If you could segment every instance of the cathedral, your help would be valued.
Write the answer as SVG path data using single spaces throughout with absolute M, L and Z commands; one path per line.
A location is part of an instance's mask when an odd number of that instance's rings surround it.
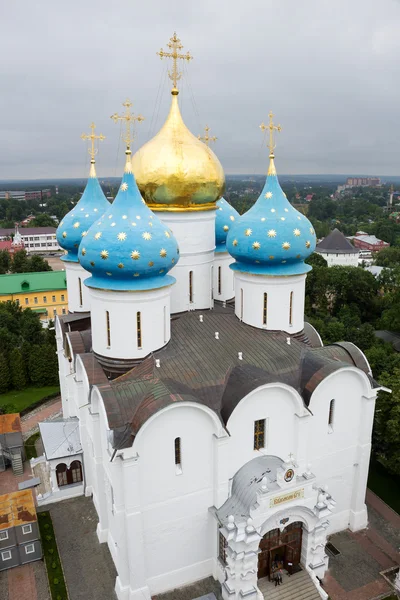
M 129 101 L 124 114 L 112 116 L 126 125 L 126 162 L 119 190 L 112 205 L 104 196 L 95 171 L 94 126 L 89 178 L 81 199 L 59 225 L 56 238 L 63 249 L 70 313 L 57 317 L 56 331 L 63 418 L 78 425 L 82 460 L 73 472 L 81 472 L 80 492 L 92 498 L 98 515 L 98 542 L 107 544 L 117 571 L 115 587 L 118 600 L 142 600 L 211 576 L 220 583 L 223 600 L 260 599 L 259 580 L 272 577 L 277 565 L 289 571 L 304 570 L 325 598 L 320 584 L 329 565 L 325 547 L 328 535 L 349 528 L 354 532 L 368 526 L 365 498 L 375 401 L 379 387 L 361 350 L 348 341 L 324 346 L 317 331 L 304 319 L 305 283 L 310 266 L 304 262 L 315 249 L 316 237 L 311 223 L 290 204 L 280 186 L 275 163 L 275 137 L 281 126 L 274 125 L 272 113 L 263 128 L 268 137 L 269 165 L 264 187 L 256 203 L 241 217 L 223 197 L 225 181 L 222 166 L 209 144 L 210 137 L 199 139 L 187 129 L 180 112 L 178 59 L 190 60 L 175 34 L 161 57 L 172 58 L 170 111 L 160 131 L 132 155 L 131 125 L 143 118 L 133 115 Z M 51 479 L 54 493 L 70 481 L 67 466 L 61 477 Z

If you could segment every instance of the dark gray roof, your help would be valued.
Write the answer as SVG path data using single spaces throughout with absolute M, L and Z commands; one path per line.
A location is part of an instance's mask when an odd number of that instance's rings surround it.
M 19 227 L 19 231 L 22 236 L 31 235 L 48 234 L 48 235 L 56 233 L 56 227 Z M 16 229 L 12 228 L 0 228 L 0 236 L 7 236 L 14 235 Z
M 355 248 L 347 238 L 336 227 L 333 231 L 320 242 L 316 245 L 316 251 L 322 251 L 326 253 L 339 253 L 344 254 L 359 253 L 359 249 Z
M 400 335 L 396 333 L 386 330 L 379 330 L 375 331 L 375 336 L 379 338 L 388 343 L 391 343 L 394 349 L 398 352 L 400 352 Z

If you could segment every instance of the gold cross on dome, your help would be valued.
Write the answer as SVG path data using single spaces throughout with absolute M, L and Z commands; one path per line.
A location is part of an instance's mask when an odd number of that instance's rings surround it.
M 142 122 L 145 118 L 141 115 L 134 115 L 131 111 L 132 104 L 128 98 L 122 105 L 124 106 L 126 110 L 124 115 L 119 115 L 118 113 L 114 113 L 111 117 L 116 124 L 119 121 L 126 121 L 126 129 L 125 134 L 121 137 L 126 144 L 128 150 L 130 150 L 130 146 L 134 138 L 133 127 L 135 122 Z
M 88 151 L 91 157 L 91 161 L 94 162 L 96 154 L 97 154 L 99 149 L 95 148 L 95 140 L 103 141 L 105 138 L 105 136 L 101 134 L 97 135 L 94 133 L 96 125 L 92 122 L 90 126 L 91 132 L 90 134 L 84 134 L 84 132 L 81 136 L 81 139 L 85 141 L 87 140 L 91 140 L 91 146 Z
M 173 62 L 172 67 L 172 71 L 169 71 L 168 74 L 173 83 L 173 90 L 177 90 L 177 81 L 181 79 L 182 75 L 178 70 L 177 63 L 178 59 L 186 60 L 188 62 L 193 59 L 193 58 L 188 51 L 185 55 L 178 52 L 183 49 L 183 44 L 182 46 L 181 41 L 177 36 L 175 31 L 173 37 L 170 38 L 170 41 L 167 45 L 171 52 L 165 51 L 161 48 L 157 54 L 161 59 L 166 58 L 172 58 Z
M 205 127 L 205 135 L 203 136 L 198 135 L 198 139 L 202 141 L 203 141 L 208 147 L 211 142 L 215 142 L 218 138 L 215 136 L 209 136 L 209 133 L 210 129 L 207 124 Z
M 269 122 L 266 126 L 263 122 L 260 126 L 260 129 L 263 131 L 269 130 L 269 141 L 267 145 L 269 147 L 270 155 L 271 156 L 273 156 L 276 145 L 274 139 L 274 131 L 276 131 L 280 132 L 282 129 L 281 125 L 274 125 L 273 120 L 273 116 L 274 116 L 272 112 L 270 112 L 268 116 L 269 116 Z

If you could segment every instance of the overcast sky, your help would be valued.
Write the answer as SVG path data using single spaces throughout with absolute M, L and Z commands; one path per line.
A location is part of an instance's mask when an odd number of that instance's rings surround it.
M 333 173 L 400 175 L 400 0 L 163 0 L 70 0 L 66 2 L 47 0 L 0 1 L 1 43 L 0 78 L 0 179 L 79 177 L 87 174 L 89 160 L 81 136 L 92 120 L 107 138 L 101 146 L 97 162 L 98 176 L 120 176 L 123 164 L 123 148 L 119 141 L 119 128 L 108 117 L 122 108 L 121 104 L 128 96 L 146 120 L 138 127 L 136 147 L 146 142 L 161 127 L 170 106 L 170 82 L 165 78 L 167 65 L 155 53 L 165 47 L 174 30 L 194 57 L 187 68 L 189 74 L 182 82 L 180 95 L 184 120 L 196 136 L 207 123 L 218 140 L 213 147 L 227 173 L 265 173 L 267 154 L 258 125 L 273 111 L 282 127 L 276 151 L 278 172 L 289 174 Z

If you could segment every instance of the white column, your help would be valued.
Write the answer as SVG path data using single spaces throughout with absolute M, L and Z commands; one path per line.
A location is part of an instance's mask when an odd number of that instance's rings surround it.
M 172 288 L 171 305 L 171 314 L 185 312 L 189 310 L 208 309 L 213 308 L 212 287 L 212 269 L 214 261 L 215 239 L 215 210 L 207 211 L 169 212 L 157 212 L 157 216 L 171 229 L 178 242 L 180 253 L 180 257 L 178 263 L 169 273 L 176 278 L 176 285 Z
M 67 282 L 68 302 L 68 308 L 70 313 L 81 312 L 86 312 L 90 311 L 90 297 L 88 289 L 84 284 L 84 280 L 90 277 L 90 273 L 85 270 L 78 262 L 64 261 Z
M 229 265 L 233 263 L 234 261 L 233 257 L 227 252 L 215 252 L 213 276 L 213 290 L 214 300 L 225 301 L 231 300 L 235 296 L 234 285 L 234 272 L 230 269 Z
M 284 331 L 290 334 L 296 334 L 304 329 L 304 308 L 306 275 L 276 276 L 257 275 L 234 270 L 235 280 L 235 315 L 244 322 L 260 329 Z

